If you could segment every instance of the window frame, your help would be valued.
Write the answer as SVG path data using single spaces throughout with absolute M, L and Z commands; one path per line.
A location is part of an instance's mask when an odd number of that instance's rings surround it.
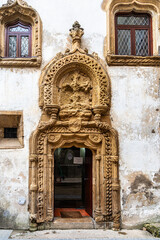
M 24 138 L 23 119 L 23 111 L 0 111 L 0 150 L 3 149 L 19 149 L 24 147 Z M 17 130 L 17 136 L 16 138 L 10 137 L 9 138 L 5 137 L 5 132 L 4 134 L 5 128 L 16 128 Z
M 11 1 L 7 3 L 2 5 L 2 7 L 0 7 L 0 27 L 1 31 L 0 46 L 0 67 L 25 67 L 29 68 L 34 67 L 40 67 L 42 62 L 42 22 L 40 17 L 37 11 L 33 8 L 23 1 L 18 0 L 16 1 Z M 6 25 L 11 22 L 16 21 L 18 18 L 21 23 L 26 22 L 31 25 L 32 29 L 31 42 L 32 49 L 31 50 L 31 57 L 12 58 L 6 57 L 6 47 L 5 49 L 6 44 L 5 39 L 6 41 Z
M 150 15 L 151 14 L 145 13 L 137 13 L 132 11 L 132 12 L 127 13 L 121 12 L 116 13 L 115 16 L 115 54 L 120 56 L 124 56 L 118 53 L 118 30 L 130 30 L 131 32 L 131 55 L 125 54 L 128 56 L 143 56 L 141 57 L 152 56 L 153 54 L 153 49 L 152 32 L 152 19 Z M 137 30 L 148 30 L 148 55 L 136 55 L 136 46 L 135 31 Z M 118 17 L 121 16 L 128 16 L 126 17 L 135 16 L 141 17 L 148 16 L 149 18 L 149 25 L 121 25 L 117 23 Z
M 31 24 L 24 22 L 23 22 L 18 19 L 19 20 L 17 20 L 13 22 L 7 23 L 5 27 L 5 57 L 8 58 L 14 58 L 12 59 L 19 58 L 31 58 L 32 56 L 32 28 Z M 9 54 L 9 37 L 11 36 L 16 36 L 17 38 L 16 44 L 17 46 L 16 53 L 16 57 L 10 57 Z M 21 56 L 21 37 L 22 37 L 25 36 L 29 37 L 28 55 L 28 56 L 25 57 Z M 8 30 L 12 27 L 16 27 L 19 26 L 23 28 L 28 28 L 29 30 L 29 32 L 28 33 L 22 32 L 13 32 L 13 33 Z

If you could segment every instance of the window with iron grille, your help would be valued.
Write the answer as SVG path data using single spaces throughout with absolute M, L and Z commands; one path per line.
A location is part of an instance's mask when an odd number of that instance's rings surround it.
M 17 21 L 16 23 L 7 25 L 6 30 L 6 57 L 13 58 L 20 58 L 31 57 L 31 26 L 28 24 Z
M 117 14 L 115 19 L 116 23 L 116 28 L 115 26 L 116 34 L 116 54 L 119 55 L 129 55 L 144 56 L 148 56 L 152 55 L 152 51 L 151 32 L 151 17 L 147 14 L 141 14 L 133 13 L 133 12 L 129 14 Z
M 23 125 L 23 115 L 22 111 L 0 111 L 0 149 L 6 149 L 21 148 L 24 146 L 24 142 Z
M 17 128 L 4 128 L 4 138 L 17 138 Z

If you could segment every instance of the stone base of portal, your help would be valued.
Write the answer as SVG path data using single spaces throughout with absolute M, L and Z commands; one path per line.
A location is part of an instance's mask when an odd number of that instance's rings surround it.
M 89 217 L 79 218 L 80 219 L 67 218 L 67 219 L 56 217 L 53 222 L 44 223 L 38 224 L 37 229 L 37 230 L 41 230 L 58 229 L 111 229 L 112 227 L 112 223 L 106 223 L 104 222 L 100 223 L 96 223 L 93 218 Z

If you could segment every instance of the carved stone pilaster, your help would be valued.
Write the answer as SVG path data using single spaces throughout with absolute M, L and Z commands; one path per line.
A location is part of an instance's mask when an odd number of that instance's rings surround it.
M 36 200 L 37 190 L 37 186 L 36 171 L 37 173 L 36 169 L 38 158 L 36 154 L 31 154 L 29 159 L 31 164 L 31 172 L 32 176 L 31 178 L 32 180 L 30 186 L 31 198 L 31 202 L 30 213 L 31 211 L 30 218 L 30 231 L 36 231 L 37 229 L 37 225 L 36 221 L 37 217 L 36 210 Z
M 106 114 L 108 109 L 108 107 L 106 106 L 95 106 L 93 109 L 94 114 L 95 116 L 94 117 L 95 121 L 101 121 L 101 116 Z
M 49 116 L 50 114 L 50 120 L 45 122 L 46 121 L 40 121 L 39 125 L 38 126 L 39 130 L 42 131 L 48 128 L 49 127 L 53 126 L 56 122 L 57 120 L 58 114 L 60 107 L 57 105 L 45 105 L 44 110 Z
M 59 113 L 60 106 L 51 104 L 49 105 L 45 105 L 44 109 L 45 111 L 48 115 L 51 115 L 52 119 L 57 119 L 58 111 Z
M 52 205 L 53 207 L 52 198 L 52 190 L 53 192 L 52 188 L 53 190 L 52 185 L 52 165 L 53 157 L 50 153 L 50 155 L 48 155 L 48 171 L 49 175 L 48 178 L 49 182 L 47 183 L 49 184 L 48 191 L 49 189 L 48 194 L 48 202 L 47 213 L 47 217 L 48 221 L 52 221 L 53 219 L 53 209 Z
M 120 188 L 118 176 L 118 156 L 111 156 L 112 168 L 112 189 L 113 201 L 112 205 L 113 209 L 113 229 L 115 230 L 119 230 L 120 228 L 120 215 L 121 217 L 120 208 L 120 203 L 119 205 L 120 199 Z
M 97 204 L 95 212 L 95 217 L 96 215 L 95 219 L 96 221 L 100 221 L 102 213 L 101 209 L 100 198 L 100 167 L 101 155 L 96 155 L 95 160 L 96 158 L 96 190 L 97 200 Z
M 37 162 L 38 159 L 37 154 L 31 154 L 29 158 L 30 162 Z
M 37 187 L 36 174 L 36 166 L 38 158 L 37 155 L 33 154 L 31 154 L 30 157 L 31 166 L 32 172 L 32 181 L 30 187 L 30 191 L 32 192 L 36 192 L 37 191 Z M 35 199 L 34 200 L 35 202 Z

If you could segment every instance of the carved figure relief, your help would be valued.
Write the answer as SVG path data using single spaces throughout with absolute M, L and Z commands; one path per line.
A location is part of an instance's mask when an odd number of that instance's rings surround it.
M 92 95 L 91 91 L 92 87 L 90 78 L 84 73 L 76 71 L 72 72 L 74 73 L 70 73 L 65 76 L 62 84 L 60 88 L 60 101 L 61 109 L 86 109 L 90 109 L 92 105 Z
M 54 221 L 54 151 L 58 148 L 70 148 L 73 146 L 80 148 L 89 148 L 92 152 L 92 167 L 93 177 L 92 192 L 93 196 L 92 209 L 93 217 L 97 223 L 102 222 L 112 222 L 115 229 L 120 229 L 120 209 L 119 190 L 118 167 L 118 137 L 117 133 L 112 127 L 110 123 L 110 109 L 111 95 L 110 80 L 107 73 L 101 64 L 97 53 L 89 54 L 88 51 L 81 48 L 81 39 L 84 32 L 79 23 L 75 22 L 70 30 L 70 35 L 72 38 L 72 49 L 67 49 L 64 54 L 58 53 L 54 59 L 44 68 L 41 74 L 39 85 L 40 91 L 39 105 L 42 111 L 42 115 L 37 128 L 32 134 L 30 140 L 30 159 L 29 164 L 30 174 L 29 178 L 30 198 L 30 229 L 35 230 L 39 228 L 39 224 L 43 224 Z

